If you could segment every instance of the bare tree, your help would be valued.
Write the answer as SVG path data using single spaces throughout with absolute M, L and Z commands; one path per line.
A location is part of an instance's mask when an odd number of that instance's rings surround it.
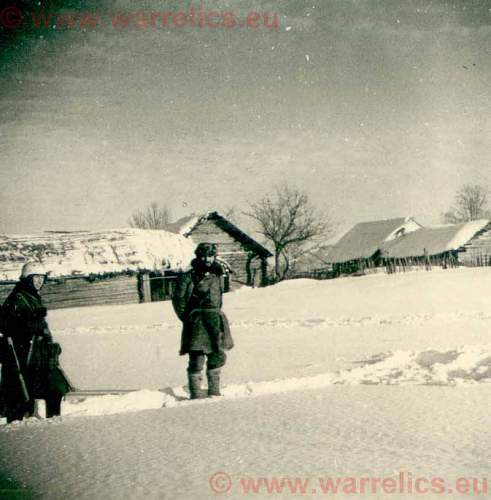
M 272 196 L 268 195 L 256 203 L 249 204 L 249 211 L 243 213 L 256 221 L 259 226 L 259 231 L 271 244 L 273 248 L 275 261 L 275 278 L 277 282 L 285 278 L 289 270 L 292 259 L 298 257 L 306 243 L 320 237 L 329 235 L 330 226 L 328 218 L 316 210 L 305 193 L 284 184 L 274 187 Z
M 224 209 L 223 214 L 225 218 L 233 220 L 238 217 L 239 214 L 237 208 L 234 206 L 229 206 Z
M 487 210 L 488 196 L 488 191 L 484 186 L 466 184 L 460 188 L 455 197 L 455 204 L 448 212 L 444 213 L 442 217 L 444 222 L 454 224 L 489 217 L 489 211 Z
M 132 215 L 128 222 L 130 227 L 144 229 L 165 229 L 170 222 L 171 214 L 170 209 L 165 205 L 160 205 L 156 202 L 152 202 L 146 209 L 135 211 Z

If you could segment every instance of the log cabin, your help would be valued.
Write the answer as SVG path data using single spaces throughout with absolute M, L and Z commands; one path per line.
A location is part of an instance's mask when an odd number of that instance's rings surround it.
M 270 251 L 247 234 L 228 219 L 217 212 L 213 211 L 199 216 L 195 215 L 187 216 L 167 226 L 167 230 L 189 238 L 196 245 L 201 242 L 216 243 L 219 257 L 227 261 L 232 271 L 226 283 L 226 289 L 233 290 L 243 285 L 257 287 L 265 285 L 267 278 L 267 259 L 272 256 Z
M 171 281 L 181 269 L 186 268 L 193 257 L 194 244 L 183 236 L 160 230 L 121 229 L 105 231 L 49 232 L 27 235 L 0 235 L 0 304 L 4 301 L 17 281 L 24 263 L 28 261 L 40 262 L 51 275 L 40 293 L 49 309 L 97 305 L 134 303 L 170 298 L 172 290 Z

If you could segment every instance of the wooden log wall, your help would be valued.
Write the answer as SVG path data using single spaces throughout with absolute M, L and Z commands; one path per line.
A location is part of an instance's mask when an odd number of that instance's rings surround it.
M 148 279 L 150 294 L 149 300 L 143 300 L 146 301 L 160 301 L 169 300 L 172 298 L 175 288 L 177 275 L 158 276 L 151 273 Z
M 99 279 L 91 281 L 85 278 L 69 278 L 59 281 L 49 280 L 41 291 L 41 295 L 45 304 L 48 309 L 52 309 L 98 305 L 140 303 L 140 296 L 138 286 L 138 280 L 136 275 L 128 276 L 122 275 L 104 279 Z M 13 284 L 0 284 L 0 300 L 3 302 L 14 286 Z
M 488 227 L 472 239 L 465 245 L 463 251 L 459 253 L 458 258 L 460 263 L 470 266 L 487 266 L 491 265 L 491 229 Z
M 63 282 L 48 282 L 41 292 L 41 295 L 48 308 L 58 308 L 75 307 L 96 305 L 139 303 L 140 299 L 137 276 L 126 276 L 122 275 L 105 279 L 99 279 L 92 281 L 82 278 L 68 279 Z
M 4 304 L 3 303 L 14 287 L 15 283 L 6 282 L 2 282 L 1 284 L 0 282 L 0 304 Z
M 251 285 L 251 275 L 249 262 L 250 258 L 248 253 L 238 240 L 234 239 L 231 235 L 226 232 L 213 220 L 206 220 L 195 228 L 191 233 L 191 237 L 195 243 L 206 242 L 216 243 L 218 248 L 218 252 L 229 264 L 233 271 L 231 276 L 230 287 L 232 290 L 242 285 Z M 261 275 L 264 271 L 263 266 L 259 266 Z M 257 281 L 262 282 L 262 277 Z

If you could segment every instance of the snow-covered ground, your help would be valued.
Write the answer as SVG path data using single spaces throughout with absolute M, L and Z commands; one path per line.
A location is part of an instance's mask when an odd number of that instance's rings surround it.
M 489 476 L 489 415 L 491 371 L 491 268 L 393 274 L 325 281 L 295 280 L 264 289 L 243 289 L 226 295 L 224 308 L 230 320 L 236 347 L 230 352 L 223 376 L 225 398 L 188 402 L 185 386 L 186 358 L 178 356 L 180 326 L 169 303 L 97 307 L 51 311 L 48 319 L 55 336 L 63 346 L 62 363 L 75 386 L 82 390 L 134 390 L 128 393 L 99 396 L 76 395 L 66 398 L 60 419 L 32 420 L 1 427 L 0 488 L 15 488 L 48 498 L 196 498 L 216 496 L 207 481 L 216 471 L 228 472 L 233 484 L 226 497 L 242 497 L 240 478 L 281 476 L 315 478 L 322 476 L 392 476 L 399 470 L 447 479 Z M 264 490 L 253 496 L 268 496 Z

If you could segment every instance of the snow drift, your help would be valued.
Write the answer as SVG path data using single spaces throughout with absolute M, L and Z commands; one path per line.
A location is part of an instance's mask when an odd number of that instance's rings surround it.
M 255 397 L 288 392 L 318 389 L 334 385 L 430 385 L 463 386 L 491 382 L 491 344 L 486 345 L 462 346 L 457 349 L 445 351 L 429 350 L 418 352 L 401 351 L 381 353 L 353 363 L 360 365 L 350 369 L 308 377 L 280 379 L 269 381 L 227 385 L 222 391 L 223 397 L 189 401 L 186 387 L 180 386 L 159 391 L 149 390 L 132 391 L 125 394 L 112 394 L 88 396 L 72 394 L 63 403 L 61 420 L 66 417 L 99 416 L 163 408 L 171 408 L 186 405 L 215 403 L 232 399 Z M 32 417 L 23 423 L 15 423 L 14 427 L 37 424 L 44 422 Z M 38 417 L 44 417 L 44 404 L 40 403 Z

